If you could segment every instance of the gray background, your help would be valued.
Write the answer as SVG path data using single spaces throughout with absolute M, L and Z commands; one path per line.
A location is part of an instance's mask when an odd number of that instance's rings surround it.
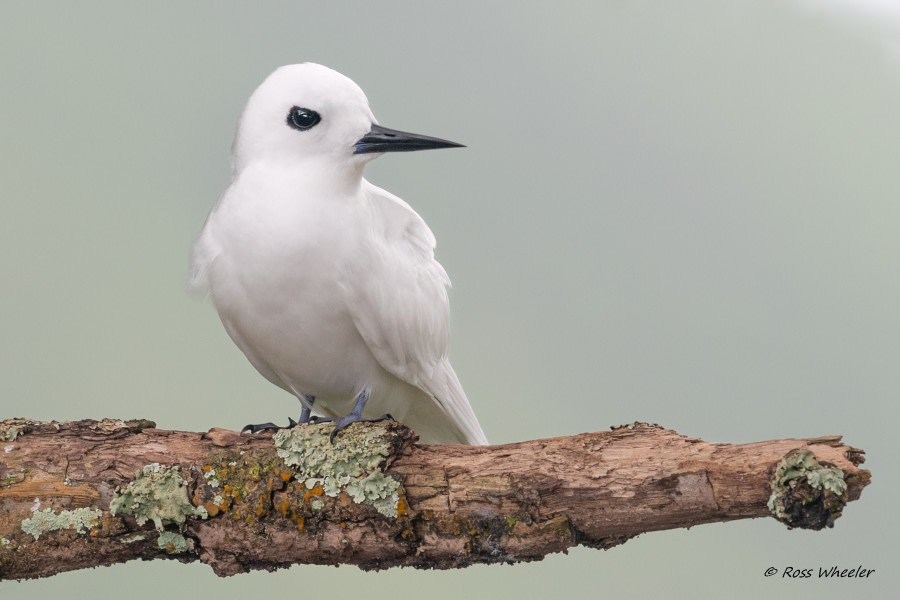
M 900 235 L 900 62 L 892 49 L 890 21 L 819 12 L 797 3 L 711 0 L 678 2 L 136 3 L 4 3 L 0 20 L 0 207 L 0 404 L 2 415 L 50 419 L 147 417 L 163 428 L 202 430 L 288 417 L 297 402 L 262 379 L 231 343 L 209 304 L 186 295 L 187 253 L 210 205 L 228 183 L 229 148 L 238 114 L 251 91 L 278 64 L 320 61 L 360 83 L 382 125 L 458 140 L 468 149 L 382 157 L 368 168 L 368 178 L 411 202 L 436 232 L 439 258 L 454 279 L 452 359 L 486 431 L 494 443 L 569 434 L 637 420 L 656 422 L 711 441 L 739 442 L 838 433 L 867 451 L 876 480 L 831 531 L 789 531 L 770 518 L 645 535 L 607 553 L 579 548 L 536 564 L 471 568 L 460 572 L 362 572 L 354 568 L 305 567 L 219 579 L 203 564 L 135 563 L 0 586 L 3 600 L 67 596 L 81 598 L 281 597 L 454 598 L 640 597 L 667 593 L 674 597 L 886 597 L 896 584 L 898 470 L 894 464 L 900 351 Z M 794 581 L 762 577 L 766 567 L 861 566 L 877 570 L 868 581 Z

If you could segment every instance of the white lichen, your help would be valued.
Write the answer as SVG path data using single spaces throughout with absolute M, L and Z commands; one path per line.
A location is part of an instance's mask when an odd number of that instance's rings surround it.
M 219 480 L 215 477 L 216 473 L 215 469 L 210 469 L 204 473 L 204 477 L 207 481 L 209 486 L 212 488 L 218 488 L 221 484 Z
M 79 508 L 71 510 L 63 510 L 56 514 L 51 508 L 33 512 L 31 517 L 22 521 L 21 526 L 22 531 L 33 536 L 37 541 L 43 533 L 65 529 L 72 529 L 81 534 L 87 533 L 85 530 L 96 526 L 103 514 L 101 510 L 94 508 Z
M 332 444 L 330 438 L 331 424 L 309 425 L 280 430 L 273 435 L 277 452 L 286 464 L 296 468 L 295 479 L 303 482 L 308 489 L 321 486 L 326 496 L 337 497 L 343 489 L 355 503 L 371 505 L 384 516 L 396 517 L 399 500 L 400 482 L 383 474 L 382 464 L 389 455 L 392 438 L 385 427 L 360 426 L 352 425 L 340 433 Z M 318 510 L 325 506 L 321 501 L 315 500 L 311 504 L 312 508 Z

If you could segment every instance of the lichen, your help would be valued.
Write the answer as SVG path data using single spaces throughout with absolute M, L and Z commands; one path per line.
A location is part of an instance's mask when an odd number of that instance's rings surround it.
M 9 418 L 11 419 L 0 420 L 0 441 L 12 442 L 31 431 L 35 426 L 39 426 L 44 424 L 43 422 L 22 418 Z
M 25 472 L 21 469 L 17 471 L 10 470 L 6 472 L 2 478 L 0 478 L 0 487 L 7 487 L 11 486 L 16 483 L 23 481 L 25 477 Z
M 136 472 L 134 481 L 130 482 L 124 489 L 117 489 L 114 499 L 110 503 L 110 510 L 113 515 L 124 514 L 133 516 L 138 524 L 142 525 L 149 520 L 153 521 L 157 530 L 161 532 L 166 524 L 183 525 L 187 517 L 193 516 L 206 517 L 206 511 L 191 504 L 187 492 L 187 483 L 181 476 L 178 466 L 166 467 L 153 463 Z
M 73 529 L 80 534 L 86 533 L 86 529 L 96 526 L 103 514 L 101 510 L 94 508 L 78 508 L 71 510 L 63 510 L 56 514 L 50 507 L 43 510 L 33 512 L 31 517 L 21 521 L 21 530 L 33 536 L 36 541 L 43 533 L 65 529 Z
M 189 548 L 187 540 L 180 533 L 169 531 L 165 531 L 160 534 L 157 543 L 158 547 L 169 554 L 174 554 L 186 552 Z
M 280 430 L 273 435 L 278 455 L 288 465 L 296 468 L 295 478 L 312 491 L 319 485 L 326 496 L 337 497 L 343 490 L 356 503 L 369 505 L 385 516 L 398 517 L 400 483 L 382 472 L 381 465 L 390 454 L 391 436 L 385 427 L 360 426 L 352 425 L 335 438 L 334 444 L 330 440 L 331 424 L 301 426 Z M 320 501 L 311 505 L 315 510 L 324 506 Z
M 772 492 L 767 504 L 769 509 L 776 518 L 790 526 L 818 529 L 832 525 L 834 520 L 839 517 L 846 502 L 847 484 L 844 478 L 844 473 L 839 467 L 825 467 L 818 463 L 811 452 L 798 450 L 790 453 L 783 458 L 776 467 L 771 486 Z

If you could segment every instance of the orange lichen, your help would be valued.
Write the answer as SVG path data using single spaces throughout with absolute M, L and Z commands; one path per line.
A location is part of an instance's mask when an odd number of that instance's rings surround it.
M 203 467 L 203 471 L 208 473 L 209 472 L 213 469 L 212 468 L 210 465 L 206 465 Z
M 211 501 L 209 501 L 203 504 L 204 509 L 208 512 L 209 516 L 212 517 L 216 516 L 220 511 L 220 506 Z
M 308 501 L 314 496 L 321 496 L 324 494 L 324 490 L 318 483 L 313 488 L 307 491 L 304 495 L 304 500 Z
M 287 516 L 290 510 L 289 500 L 285 497 L 284 501 L 279 504 L 276 508 L 281 515 Z
M 279 475 L 284 482 L 288 482 L 293 476 L 293 473 L 287 472 L 278 472 L 277 474 Z
M 404 496 L 400 496 L 397 503 L 397 513 L 398 517 L 405 516 L 408 512 L 408 507 Z
M 305 521 L 304 517 L 298 515 L 297 520 L 297 526 L 299 531 L 304 531 L 305 529 Z

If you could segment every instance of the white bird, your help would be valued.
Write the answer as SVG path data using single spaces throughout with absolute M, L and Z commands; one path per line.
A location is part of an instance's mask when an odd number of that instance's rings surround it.
M 348 78 L 321 65 L 306 63 L 277 68 L 252 94 L 241 117 L 233 147 L 232 182 L 211 211 L 192 251 L 192 285 L 208 292 L 230 337 L 267 380 L 295 395 L 302 402 L 301 422 L 310 421 L 310 408 L 335 421 L 334 433 L 367 415 L 379 417 L 387 413 L 414 429 L 425 443 L 488 443 L 448 358 L 449 326 L 448 275 L 434 257 L 435 238 L 425 222 L 406 202 L 362 178 L 365 165 L 381 153 L 461 146 L 444 140 L 379 127 L 362 90 Z M 245 427 L 253 432 L 277 427 L 269 423 Z

